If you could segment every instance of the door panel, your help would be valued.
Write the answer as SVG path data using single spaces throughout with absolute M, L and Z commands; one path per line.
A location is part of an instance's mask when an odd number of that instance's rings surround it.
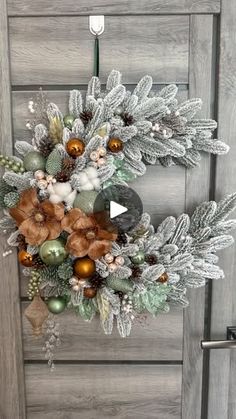
M 45 366 L 39 368 L 34 365 L 26 365 L 26 388 L 28 411 L 27 419 L 50 419 L 54 418 L 63 419 L 67 418 L 74 419 L 110 419 L 114 417 L 121 419 L 135 419 L 140 418 L 157 419 L 180 419 L 181 381 L 181 366 L 139 365 L 91 365 L 59 365 L 54 374 L 48 374 Z
M 101 79 L 103 83 L 112 68 L 118 68 L 123 74 L 123 83 L 135 83 L 148 71 L 155 83 L 177 82 L 188 83 L 188 56 L 189 16 L 106 16 L 106 29 L 101 38 L 100 54 Z M 9 23 L 12 84 L 21 85 L 40 84 L 44 85 L 73 84 L 87 83 L 93 68 L 93 38 L 88 29 L 88 17 L 76 16 L 78 17 L 10 18 Z
M 183 313 L 181 309 L 176 309 L 167 314 L 160 315 L 157 319 L 151 316 L 144 318 L 141 324 L 136 324 L 130 337 L 126 339 L 121 339 L 115 328 L 113 334 L 109 336 L 104 335 L 98 317 L 90 323 L 85 322 L 73 312 L 67 311 L 64 315 L 59 318 L 62 336 L 62 344 L 56 351 L 56 360 L 83 360 L 116 361 L 120 360 L 125 361 L 180 361 L 182 357 L 183 323 Z M 32 335 L 30 326 L 28 320 L 23 317 L 24 349 L 24 356 L 27 361 L 32 360 L 44 360 L 44 354 L 42 350 L 43 342 L 42 338 L 35 339 Z M 22 309 L 24 309 L 28 303 L 22 303 Z
M 220 0 L 147 0 L 129 0 L 129 3 L 125 0 L 119 0 L 115 2 L 111 2 L 110 0 L 99 0 L 95 2 L 92 0 L 81 0 L 78 2 L 74 2 L 74 0 L 68 0 L 65 2 L 58 0 L 51 2 L 47 0 L 8 0 L 8 11 L 10 16 L 54 15 L 68 15 L 79 14 L 84 15 L 93 14 L 117 15 L 160 14 L 206 13 L 220 13 Z
M 123 419 L 201 419 L 203 356 L 199 343 L 204 334 L 205 290 L 195 290 L 189 293 L 190 307 L 184 311 L 173 308 L 168 315 L 161 315 L 157 319 L 147 316 L 142 323 L 136 325 L 130 338 L 121 339 L 116 332 L 110 336 L 104 336 L 97 318 L 90 325 L 69 311 L 59 316 L 62 332 L 62 344 L 56 352 L 57 364 L 53 374 L 49 373 L 42 350 L 43 340 L 32 338 L 29 322 L 23 317 L 21 331 L 19 296 L 21 294 L 21 311 L 26 307 L 27 282 L 20 272 L 20 291 L 16 258 L 13 254 L 10 259 L 2 260 L 3 279 L 0 283 L 2 300 L 1 313 L 3 321 L 3 343 L 0 347 L 0 367 L 5 379 L 1 416 L 5 419 L 24 419 L 26 406 L 28 419 L 75 419 L 112 418 Z M 101 38 L 100 50 L 101 79 L 104 84 L 107 75 L 112 68 L 118 68 L 123 74 L 123 80 L 131 90 L 136 82 L 145 74 L 152 75 L 157 90 L 170 81 L 180 85 L 179 98 L 184 101 L 188 97 L 202 97 L 204 104 L 201 115 L 206 117 L 212 114 L 215 101 L 216 47 L 215 43 L 216 31 L 213 14 L 220 13 L 220 0 L 197 1 L 189 0 L 118 1 L 114 3 L 104 0 L 96 2 L 86 1 L 8 0 L 8 18 L 6 8 L 6 0 L 0 0 L 1 9 L 0 24 L 0 45 L 4 58 L 1 62 L 0 83 L 4 100 L 0 101 L 1 133 L 3 152 L 11 150 L 11 129 L 14 141 L 21 139 L 30 140 L 30 134 L 25 125 L 25 121 L 31 118 L 27 109 L 28 102 L 42 85 L 50 100 L 58 104 L 62 111 L 66 110 L 69 88 L 78 87 L 83 91 L 93 71 L 93 39 L 88 28 L 88 15 L 105 13 L 105 31 Z M 184 211 L 190 212 L 195 205 L 213 196 L 215 161 L 204 155 L 200 167 L 187 171 L 181 167 L 164 168 L 160 166 L 148 166 L 146 175 L 132 184 L 143 200 L 145 210 L 151 214 L 155 226 L 168 215 L 178 215 Z M 234 172 L 230 157 L 229 169 L 224 170 L 225 159 L 221 157 L 222 166 L 217 164 L 217 196 L 224 188 L 223 180 Z M 221 296 L 214 284 L 213 295 L 213 314 Z M 222 137 L 226 131 L 233 139 L 232 133 L 226 130 L 230 123 L 229 118 L 226 125 L 220 120 Z M 23 374 L 22 347 L 22 336 L 24 345 L 25 381 Z M 232 74 L 226 81 L 226 85 L 233 86 L 234 80 Z M 218 358 L 212 357 L 210 366 L 212 372 Z M 214 373 L 211 383 L 215 386 L 219 377 Z M 229 115 L 233 105 L 233 95 L 227 110 Z M 229 372 L 229 358 L 224 358 L 224 364 Z M 225 44 L 229 39 L 225 27 L 226 37 L 221 38 Z M 227 419 L 218 416 L 212 409 L 214 419 Z M 232 192 L 232 183 L 228 182 L 227 191 Z M 231 401 L 231 419 L 235 408 Z M 219 112 L 224 113 L 225 99 Z M 26 404 L 24 398 L 24 381 L 26 390 Z M 1 239 L 2 252 L 6 246 Z M 231 292 L 231 282 L 226 291 Z M 224 394 L 230 389 L 225 385 Z M 12 125 L 9 117 L 12 110 Z M 215 399 L 210 397 L 209 404 Z

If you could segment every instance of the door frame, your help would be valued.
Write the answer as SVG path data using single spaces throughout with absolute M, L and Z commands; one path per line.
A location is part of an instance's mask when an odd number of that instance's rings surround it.
M 235 73 L 236 67 L 236 35 L 235 31 L 236 11 L 236 7 L 235 2 L 228 0 L 221 0 L 221 8 L 219 38 L 219 59 L 218 100 L 218 110 L 217 114 L 218 126 L 218 138 L 224 138 L 230 147 L 230 152 L 225 156 L 221 156 L 216 162 L 215 185 L 215 196 L 216 200 L 220 200 L 225 194 L 236 191 L 235 163 L 236 159 L 236 81 Z M 236 418 L 236 401 L 235 397 L 236 387 L 236 354 L 234 350 L 211 350 L 209 354 L 209 374 L 208 397 L 208 419 L 224 418 L 231 419 Z M 212 282 L 211 315 L 211 322 L 209 338 L 214 339 L 226 339 L 226 326 L 231 326 L 236 324 L 236 293 L 235 288 L 236 266 L 236 255 L 235 246 L 223 252 L 221 256 L 221 265 L 225 273 L 225 280 Z

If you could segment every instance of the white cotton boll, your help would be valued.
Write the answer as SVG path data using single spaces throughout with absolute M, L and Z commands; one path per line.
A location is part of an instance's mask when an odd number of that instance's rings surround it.
M 77 192 L 76 190 L 72 191 L 66 198 L 66 202 L 68 206 L 72 207 L 76 196 Z
M 98 177 L 97 179 L 95 179 L 91 180 L 91 183 L 95 189 L 95 190 L 99 190 L 100 188 L 100 181 Z
M 65 197 L 69 194 L 70 194 L 72 190 L 71 186 L 69 182 L 66 182 L 62 183 L 58 182 L 54 184 L 53 185 L 53 189 L 54 193 L 60 196 L 61 197 Z
M 89 191 L 94 190 L 94 187 L 92 183 L 90 182 L 88 182 L 84 184 L 80 187 L 81 192 L 82 190 L 85 191 Z
M 54 188 L 52 184 L 49 184 L 47 190 L 49 194 L 54 194 Z
M 86 172 L 89 179 L 93 179 L 98 177 L 97 170 L 93 167 L 89 166 L 91 167 L 87 167 L 85 170 L 85 172 Z
M 49 199 L 51 203 L 56 204 L 60 203 L 61 201 L 61 197 L 57 196 L 59 195 L 54 194 L 50 194 L 50 198 Z
M 85 185 L 88 181 L 88 177 L 86 173 L 85 172 L 81 172 L 79 175 L 79 178 L 81 186 Z

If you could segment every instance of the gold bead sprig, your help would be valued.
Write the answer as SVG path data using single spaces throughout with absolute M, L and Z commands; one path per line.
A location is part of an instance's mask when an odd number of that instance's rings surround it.
M 34 270 L 33 270 L 31 274 L 31 278 L 28 284 L 28 289 L 27 294 L 29 299 L 32 300 L 34 296 L 39 294 L 39 286 L 41 282 L 40 273 Z
M 11 170 L 16 173 L 24 173 L 25 171 L 25 169 L 22 163 L 18 162 L 13 158 L 6 156 L 5 156 L 1 154 L 0 157 L 0 165 L 5 167 L 7 169 Z

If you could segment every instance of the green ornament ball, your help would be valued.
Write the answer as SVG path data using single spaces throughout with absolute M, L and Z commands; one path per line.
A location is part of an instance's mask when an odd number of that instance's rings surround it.
M 73 205 L 75 208 L 79 208 L 84 212 L 87 214 L 90 214 L 94 212 L 94 204 L 98 195 L 99 194 L 95 191 L 83 191 L 77 194 Z
M 71 129 L 73 125 L 74 119 L 75 119 L 73 115 L 66 115 L 63 120 L 64 121 L 64 125 L 68 128 Z
M 51 313 L 55 314 L 59 314 L 64 311 L 64 310 L 66 307 L 66 302 L 64 298 L 59 296 L 60 297 L 50 297 L 47 302 L 48 309 Z
M 118 169 L 116 175 L 117 173 L 117 177 L 121 180 L 128 182 L 129 181 L 133 181 L 135 179 L 135 175 L 131 172 L 129 170 L 123 169 Z
M 132 263 L 136 265 L 139 265 L 144 263 L 145 259 L 145 254 L 141 251 L 140 250 L 137 254 L 132 257 L 131 258 Z
M 34 172 L 38 170 L 45 170 L 46 162 L 46 160 L 42 154 L 36 151 L 31 151 L 25 156 L 23 161 L 24 167 L 27 171 L 31 171 Z
M 40 247 L 39 253 L 40 257 L 45 264 L 50 265 L 58 265 L 62 263 L 66 258 L 68 254 L 68 253 L 65 248 L 63 241 L 59 239 L 54 239 L 56 240 L 49 240 L 44 242 Z

